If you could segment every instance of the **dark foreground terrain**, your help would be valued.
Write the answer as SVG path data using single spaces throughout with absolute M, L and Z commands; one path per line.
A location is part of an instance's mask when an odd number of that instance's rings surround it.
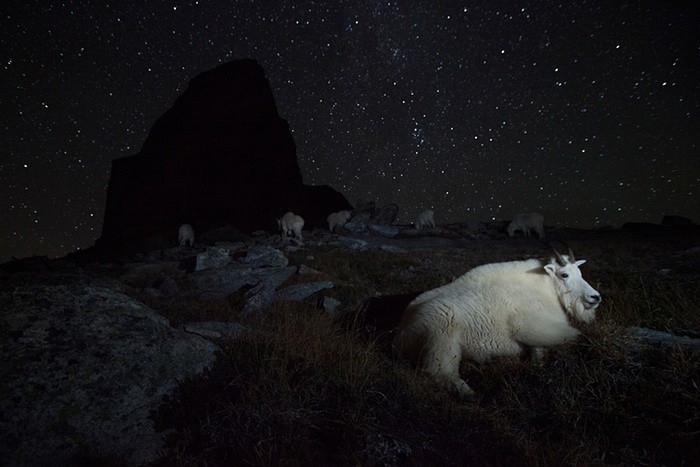
M 28 284 L 99 283 L 140 302 L 167 319 L 170 327 L 192 331 L 198 323 L 209 323 L 209 331 L 198 332 L 218 346 L 216 361 L 207 370 L 182 380 L 148 413 L 156 432 L 167 435 L 156 459 L 143 457 L 155 465 L 700 465 L 700 354 L 694 344 L 700 330 L 700 239 L 696 228 L 670 229 L 644 225 L 605 231 L 550 230 L 547 237 L 563 242 L 588 263 L 581 267 L 585 278 L 604 296 L 595 322 L 577 342 L 550 350 L 542 360 L 506 359 L 483 365 L 466 365 L 462 372 L 479 396 L 474 404 L 456 401 L 402 362 L 394 361 L 388 343 L 402 307 L 413 294 L 444 284 L 478 264 L 550 255 L 545 245 L 526 238 L 509 238 L 498 231 L 466 232 L 453 228 L 437 228 L 420 235 L 329 234 L 318 230 L 306 233 L 303 246 L 281 241 L 279 235 L 232 236 L 219 245 L 230 263 L 250 257 L 251 248 L 262 246 L 280 250 L 292 273 L 272 290 L 274 297 L 264 301 L 265 278 L 252 280 L 232 292 L 218 295 L 201 289 L 201 272 L 192 272 L 195 254 L 205 252 L 207 245 L 158 251 L 121 261 L 73 265 L 68 261 L 23 260 L 3 265 L 2 288 L 4 306 L 9 309 Z M 127 451 L 108 452 L 93 439 L 71 450 L 71 461 L 87 464 L 129 465 L 134 458 Z M 662 331 L 669 341 L 644 340 L 632 331 L 639 327 Z M 79 431 L 74 422 L 76 415 L 59 411 L 61 429 Z M 242 330 L 234 333 L 212 331 L 212 322 Z M 292 298 L 293 292 L 308 287 L 311 294 Z M 14 383 L 5 381 L 5 394 Z

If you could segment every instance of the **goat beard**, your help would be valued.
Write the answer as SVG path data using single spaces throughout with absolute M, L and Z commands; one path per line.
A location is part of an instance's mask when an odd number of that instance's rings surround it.
M 572 324 L 582 323 L 580 324 L 588 324 L 592 322 L 595 318 L 595 313 L 597 308 L 597 304 L 587 309 L 581 301 L 577 301 L 569 305 L 567 315 Z

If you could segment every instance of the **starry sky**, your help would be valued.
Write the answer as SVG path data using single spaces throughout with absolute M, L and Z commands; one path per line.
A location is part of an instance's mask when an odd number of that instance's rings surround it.
M 0 261 L 33 255 L 59 256 L 92 245 L 100 234 L 111 159 L 137 154 L 152 125 L 174 102 L 194 76 L 229 60 L 253 57 L 265 68 L 281 116 L 290 123 L 305 184 L 330 184 L 355 204 L 367 201 L 400 204 L 399 223 L 409 223 L 425 208 L 434 208 L 436 222 L 506 220 L 518 212 L 540 211 L 549 225 L 590 228 L 633 221 L 659 222 L 664 214 L 679 214 L 700 222 L 698 195 L 700 188 L 700 46 L 698 1 L 679 1 L 419 1 L 214 1 L 4 0 L 0 6 Z

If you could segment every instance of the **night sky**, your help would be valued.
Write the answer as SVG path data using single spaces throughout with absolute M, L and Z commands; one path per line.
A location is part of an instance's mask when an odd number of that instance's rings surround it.
M 156 119 L 170 108 L 192 77 L 231 59 L 254 58 L 264 67 L 282 117 L 290 123 L 305 184 L 330 184 L 355 204 L 365 201 L 400 204 L 399 223 L 410 223 L 421 209 L 434 208 L 436 222 L 507 219 L 522 211 L 541 211 L 548 225 L 590 228 L 633 221 L 660 222 L 664 214 L 679 214 L 699 222 L 700 158 L 700 70 L 699 1 L 468 1 L 142 1 L 3 1 L 0 7 L 0 118 L 0 261 L 33 255 L 59 256 L 92 245 L 100 234 L 111 160 L 137 153 Z

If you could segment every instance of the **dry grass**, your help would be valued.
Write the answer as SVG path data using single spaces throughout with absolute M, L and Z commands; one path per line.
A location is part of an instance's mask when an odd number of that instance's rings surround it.
M 395 364 L 385 355 L 377 351 L 372 342 L 342 331 L 326 316 L 298 304 L 278 303 L 258 323 L 267 333 L 265 338 L 249 338 L 229 344 L 222 354 L 217 368 L 207 377 L 184 385 L 180 398 L 172 403 L 173 411 L 165 411 L 158 419 L 163 426 L 175 426 L 179 432 L 173 439 L 174 454 L 163 461 L 165 465 L 215 465 L 227 463 L 261 465 L 305 465 L 315 463 L 323 465 L 364 465 L 408 463 L 443 465 L 470 463 L 510 463 L 517 458 L 508 439 L 494 432 L 488 422 L 480 419 L 478 408 L 458 406 L 444 394 L 435 390 L 430 382 Z M 472 439 L 478 446 L 490 446 L 488 451 L 479 449 L 450 452 L 462 448 L 464 439 Z
M 598 319 L 576 343 L 551 350 L 542 361 L 506 359 L 483 365 L 465 365 L 464 374 L 481 399 L 471 405 L 455 401 L 404 363 L 394 361 L 379 342 L 349 331 L 318 309 L 313 302 L 278 303 L 246 325 L 263 330 L 263 334 L 221 344 L 223 349 L 217 365 L 206 377 L 184 383 L 178 397 L 156 417 L 159 427 L 176 429 L 170 440 L 172 451 L 162 465 L 308 465 L 698 465 L 700 429 L 699 356 L 680 349 L 631 346 L 620 330 L 627 325 L 642 325 L 659 329 L 699 329 L 700 321 L 694 301 L 699 293 L 697 282 L 683 284 L 639 265 L 630 271 L 629 249 L 613 257 L 609 245 L 590 245 L 590 251 L 607 255 L 603 265 L 590 255 L 583 275 L 605 295 Z M 331 279 L 336 286 L 326 292 L 342 301 L 347 312 L 358 309 L 366 298 L 379 294 L 395 294 L 423 290 L 443 284 L 490 256 L 502 261 L 500 254 L 481 250 L 458 254 L 428 253 L 401 255 L 383 252 L 349 252 L 332 248 L 298 251 L 289 258 L 293 264 L 304 264 L 323 273 L 292 281 Z M 192 303 L 171 309 L 198 309 L 200 319 L 238 320 L 236 297 L 217 304 Z M 628 247 L 648 253 L 647 246 Z

